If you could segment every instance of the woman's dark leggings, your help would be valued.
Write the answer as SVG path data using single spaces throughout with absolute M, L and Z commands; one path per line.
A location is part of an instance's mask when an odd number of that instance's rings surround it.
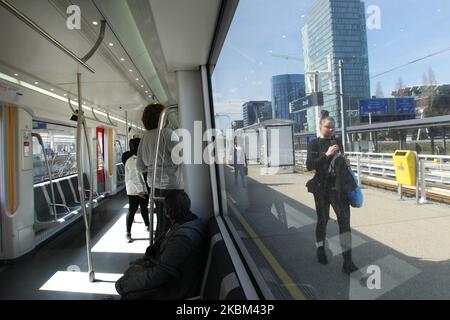
M 130 196 L 129 194 L 129 210 L 127 215 L 126 222 L 127 233 L 131 233 L 131 229 L 134 219 L 135 214 L 140 206 L 141 210 L 141 214 L 145 224 L 148 228 L 149 224 L 149 220 L 148 207 L 149 198 L 147 194 L 144 199 L 136 195 Z
M 332 206 L 336 214 L 339 227 L 340 237 L 340 242 L 343 252 L 344 260 L 351 260 L 352 258 L 351 252 L 352 246 L 352 240 L 350 222 L 350 208 L 346 193 L 334 191 L 336 190 L 331 190 L 322 195 L 315 195 L 315 201 L 318 220 L 317 219 L 316 234 L 316 240 L 318 246 L 324 245 L 326 238 L 326 229 L 330 211 L 330 205 Z

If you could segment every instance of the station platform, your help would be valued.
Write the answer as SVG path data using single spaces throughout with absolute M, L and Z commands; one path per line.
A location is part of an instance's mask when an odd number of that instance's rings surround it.
M 338 228 L 335 214 L 331 208 L 327 235 L 329 246 L 329 265 L 319 265 L 316 257 L 315 230 L 316 216 L 313 195 L 307 192 L 305 185 L 313 174 L 266 174 L 266 170 L 258 166 L 250 166 L 246 188 L 242 185 L 240 177 L 235 185 L 233 166 L 225 166 L 225 176 L 227 184 L 228 214 L 235 223 L 243 241 L 251 252 L 265 279 L 271 286 L 272 292 L 278 290 L 279 295 L 288 299 L 305 297 L 304 288 L 310 288 L 318 299 L 450 299 L 450 205 L 432 203 L 417 205 L 414 197 L 400 200 L 398 194 L 390 191 L 367 187 L 363 189 L 364 201 L 363 209 L 351 208 L 351 221 L 353 240 L 353 259 L 360 270 L 350 277 L 341 272 L 342 262 Z M 369 277 L 378 274 L 380 279 Z

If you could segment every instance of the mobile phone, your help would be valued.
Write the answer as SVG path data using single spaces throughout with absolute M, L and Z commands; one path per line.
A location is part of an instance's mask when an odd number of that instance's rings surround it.
M 337 140 L 333 137 L 330 142 L 331 146 L 337 145 L 338 144 Z

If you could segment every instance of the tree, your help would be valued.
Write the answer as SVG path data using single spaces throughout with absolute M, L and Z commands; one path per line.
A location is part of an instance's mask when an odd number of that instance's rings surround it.
M 430 86 L 437 85 L 437 83 L 434 71 L 431 67 L 429 67 L 428 72 L 428 82 Z
M 437 95 L 433 96 L 430 96 L 430 107 L 426 108 L 424 112 L 425 117 L 432 117 L 436 116 L 449 115 L 450 113 L 450 96 L 448 95 Z
M 429 80 L 428 76 L 426 72 L 424 72 L 423 75 L 422 85 L 425 86 L 429 85 Z
M 396 86 L 396 90 L 400 90 L 404 88 L 404 84 L 401 76 L 398 81 Z
M 384 95 L 382 87 L 380 82 L 377 82 L 376 88 L 375 95 L 377 98 L 384 98 Z

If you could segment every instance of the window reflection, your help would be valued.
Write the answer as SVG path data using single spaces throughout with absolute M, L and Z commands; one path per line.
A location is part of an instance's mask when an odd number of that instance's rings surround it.
M 77 173 L 76 164 L 76 128 L 35 121 L 33 121 L 33 132 L 41 135 L 44 145 L 44 151 L 42 148 L 37 139 L 33 137 L 33 164 L 34 182 L 35 184 L 49 180 L 49 175 L 47 166 L 45 162 L 44 153 L 45 152 L 48 158 L 49 163 L 52 176 L 53 179 L 64 177 L 73 174 Z
M 222 200 L 222 213 L 239 238 L 246 259 L 264 282 L 260 286 L 268 287 L 275 297 L 281 299 L 300 299 L 314 296 L 323 299 L 413 299 L 450 298 L 450 289 L 441 285 L 450 267 L 450 250 L 443 249 L 442 241 L 450 243 L 446 230 L 450 227 L 449 156 L 450 121 L 442 116 L 450 114 L 450 74 L 448 34 L 450 30 L 450 4 L 446 1 L 396 1 L 380 0 L 373 2 L 353 0 L 264 1 L 248 0 L 240 2 L 212 78 L 216 129 L 225 142 L 225 148 L 218 153 L 226 162 L 218 165 Z M 325 253 L 328 265 L 319 264 L 317 253 L 317 215 L 315 197 L 307 191 L 306 184 L 315 174 L 307 168 L 307 149 L 319 133 L 321 111 L 328 111 L 335 124 L 333 139 L 341 141 L 340 152 L 344 153 L 363 186 L 364 204 L 361 209 L 351 208 L 351 248 L 358 271 L 349 277 L 343 271 L 343 234 L 334 210 L 330 207 L 330 220 L 327 225 Z M 402 188 L 403 201 L 399 200 L 392 153 L 399 149 L 416 151 L 423 162 L 423 170 L 425 197 L 431 203 L 425 207 L 415 203 L 415 186 Z M 434 21 L 441 26 L 437 29 L 424 21 Z M 440 234 L 439 241 L 431 240 L 436 232 Z M 379 272 L 382 280 L 380 287 L 376 276 Z

